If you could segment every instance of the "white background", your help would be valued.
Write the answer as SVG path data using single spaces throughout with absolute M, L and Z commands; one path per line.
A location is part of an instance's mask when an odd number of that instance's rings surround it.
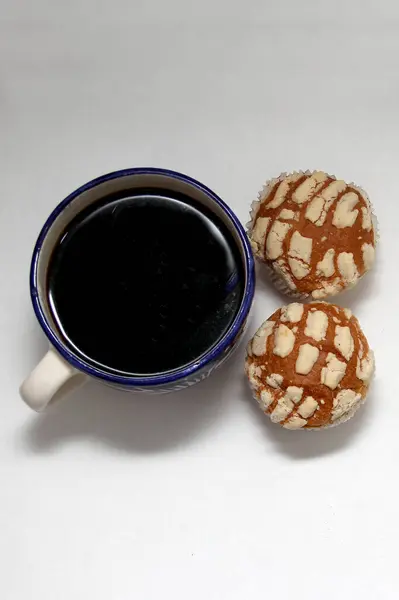
M 399 3 L 381 0 L 289 1 L 185 0 L 0 0 L 0 380 L 0 596 L 2 600 L 204 600 L 237 599 L 309 600 L 398 599 L 399 488 L 398 307 Z M 28 291 L 28 271 L 32 248 L 40 227 L 57 202 L 81 184 L 104 172 L 137 165 L 155 165 L 179 170 L 199 179 L 219 193 L 246 222 L 250 203 L 265 179 L 296 168 L 323 169 L 360 184 L 369 192 L 379 218 L 382 235 L 376 271 L 338 302 L 353 308 L 376 352 L 377 376 L 370 400 L 352 422 L 322 433 L 288 432 L 271 425 L 251 400 L 242 374 L 243 346 L 221 371 L 191 390 L 164 397 L 131 396 L 90 384 L 49 414 L 37 416 L 20 402 L 17 386 L 46 350 L 45 339 L 33 316 Z M 285 300 L 259 278 L 250 332 Z

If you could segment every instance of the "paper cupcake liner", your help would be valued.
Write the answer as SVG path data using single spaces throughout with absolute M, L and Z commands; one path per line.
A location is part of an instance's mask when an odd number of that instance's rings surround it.
M 298 291 L 291 288 L 283 275 L 278 270 L 278 266 L 275 261 L 267 261 L 264 256 L 254 252 L 257 259 L 262 263 L 270 281 L 279 292 L 290 298 L 303 301 L 310 300 L 315 300 L 311 294 Z M 260 206 L 268 196 L 271 190 L 276 184 L 281 182 L 288 176 L 297 174 L 309 176 L 314 171 L 306 170 L 307 171 L 297 170 L 299 171 L 285 172 L 281 173 L 278 177 L 267 180 L 258 194 L 258 198 L 252 202 L 250 210 L 250 220 L 247 224 L 247 234 L 250 239 L 259 210 Z M 374 233 L 374 246 L 376 247 L 379 242 L 380 237 L 378 220 L 374 212 L 374 208 L 366 191 L 352 181 L 349 185 L 358 191 L 362 196 L 366 202 L 370 211 Z M 351 288 L 345 287 L 334 293 L 330 293 L 319 300 L 334 297 Z M 360 276 L 353 287 L 369 272 L 367 271 Z M 335 174 L 326 174 L 336 181 Z
M 268 279 L 279 292 L 284 295 L 292 299 L 305 301 L 311 299 L 311 295 L 302 293 L 296 290 L 291 289 L 288 284 L 285 280 L 282 275 L 279 274 L 272 265 L 264 261 L 262 261 L 264 269 L 268 275 Z

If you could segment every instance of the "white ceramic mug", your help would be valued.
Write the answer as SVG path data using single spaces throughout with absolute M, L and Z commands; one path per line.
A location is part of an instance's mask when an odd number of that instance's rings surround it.
M 41 413 L 51 403 L 75 389 L 91 377 L 123 390 L 157 393 L 182 389 L 205 378 L 230 355 L 242 335 L 253 299 L 255 279 L 253 256 L 246 234 L 238 219 L 227 205 L 207 187 L 192 178 L 173 171 L 155 168 L 134 168 L 111 173 L 93 180 L 73 192 L 56 207 L 41 230 L 33 252 L 30 276 L 31 297 L 37 318 L 50 343 L 49 351 L 20 387 L 21 398 L 33 409 Z M 47 291 L 47 271 L 54 247 L 65 228 L 76 215 L 93 203 L 113 193 L 143 187 L 159 188 L 184 193 L 212 211 L 223 221 L 232 234 L 242 259 L 245 281 L 242 301 L 234 321 L 220 340 L 195 361 L 174 371 L 143 377 L 114 375 L 86 363 L 67 346 L 60 335 L 50 309 Z

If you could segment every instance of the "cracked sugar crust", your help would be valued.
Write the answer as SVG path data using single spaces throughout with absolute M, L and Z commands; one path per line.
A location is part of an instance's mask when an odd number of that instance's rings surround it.
M 284 174 L 266 184 L 259 195 L 259 199 L 253 205 L 248 233 L 255 256 L 273 269 L 276 280 L 283 283 L 288 294 L 321 299 L 351 287 L 373 266 L 376 242 L 376 234 L 373 223 L 371 206 L 367 194 L 359 188 L 320 171 Z
M 260 327 L 248 345 L 245 368 L 255 398 L 264 412 L 269 415 L 272 421 L 288 429 L 312 429 L 328 427 L 343 422 L 351 417 L 365 399 L 374 370 L 374 356 L 357 320 L 348 309 L 323 302 L 313 302 L 308 304 L 293 303 L 278 310 Z

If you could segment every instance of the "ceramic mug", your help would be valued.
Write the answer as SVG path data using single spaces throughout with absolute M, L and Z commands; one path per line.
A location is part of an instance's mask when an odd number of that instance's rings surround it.
M 33 306 L 36 316 L 49 341 L 49 351 L 20 387 L 21 398 L 33 409 L 41 413 L 52 402 L 62 397 L 92 378 L 125 391 L 159 393 L 183 389 L 204 379 L 230 355 L 243 333 L 253 299 L 255 279 L 253 255 L 243 227 L 231 209 L 210 189 L 190 177 L 173 171 L 155 168 L 133 168 L 110 173 L 93 180 L 73 192 L 54 209 L 41 230 L 33 252 L 30 275 L 30 289 Z M 187 195 L 209 209 L 222 220 L 232 234 L 241 257 L 245 279 L 243 296 L 240 307 L 230 327 L 220 340 L 199 358 L 188 365 L 169 372 L 146 376 L 123 376 L 106 372 L 87 363 L 74 353 L 64 342 L 58 331 L 51 313 L 47 291 L 47 272 L 51 255 L 61 234 L 72 219 L 85 208 L 111 194 L 143 187 L 160 188 L 182 193 Z

